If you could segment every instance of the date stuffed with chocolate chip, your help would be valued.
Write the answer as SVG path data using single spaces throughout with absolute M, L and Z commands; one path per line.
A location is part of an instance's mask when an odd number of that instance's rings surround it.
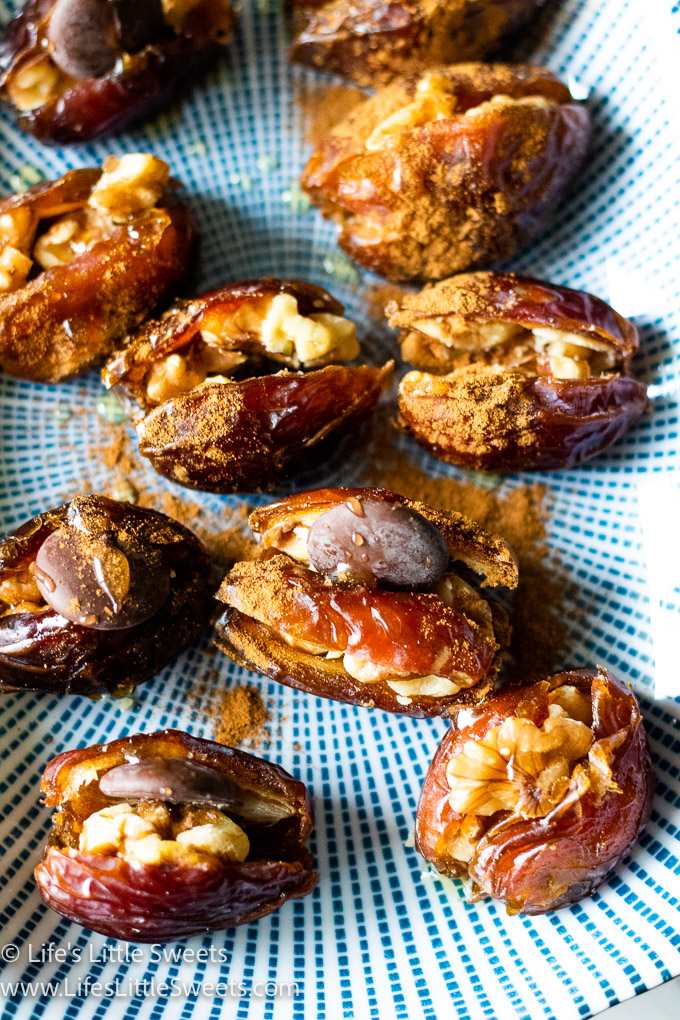
M 286 900 L 306 895 L 316 886 L 317 876 L 305 844 L 313 827 L 312 803 L 304 785 L 275 764 L 235 749 L 174 730 L 164 730 L 63 753 L 48 763 L 41 784 L 46 804 L 57 808 L 47 849 L 34 874 L 43 900 L 58 913 L 94 931 L 127 941 L 160 943 L 253 921 L 280 907 Z
M 182 525 L 161 513 L 95 495 L 85 495 L 30 520 L 4 539 L 0 547 L 0 690 L 37 690 L 66 694 L 128 693 L 133 687 L 155 675 L 193 640 L 208 621 L 211 605 L 208 557 L 198 540 Z
M 175 197 L 167 163 L 146 154 L 129 154 L 120 158 L 109 157 L 102 168 L 69 170 L 60 180 L 38 184 L 27 192 L 0 201 L 0 368 L 11 375 L 41 382 L 57 382 L 99 363 L 127 333 L 146 317 L 171 290 L 175 290 L 190 269 L 197 245 L 197 234 L 188 208 Z
M 396 281 L 437 280 L 466 268 L 486 265 L 514 253 L 543 228 L 583 162 L 589 138 L 589 119 L 586 110 L 574 101 L 567 87 L 546 69 L 524 65 L 463 64 L 434 68 L 426 73 L 402 78 L 358 106 L 327 135 L 312 155 L 302 175 L 302 185 L 324 216 L 338 223 L 340 247 L 365 268 Z
M 30 0 L 8 25 L 0 44 L 0 95 L 16 109 L 20 128 L 43 141 L 59 143 L 79 142 L 114 133 L 152 113 L 169 101 L 178 84 L 196 73 L 232 39 L 234 16 L 228 0 L 50 0 Z
M 454 719 L 428 771 L 419 801 L 416 823 L 416 847 L 441 873 L 472 878 L 472 901 L 490 896 L 505 903 L 510 913 L 538 914 L 568 905 L 592 893 L 628 854 L 649 819 L 654 785 L 646 734 L 635 695 L 612 674 L 602 668 L 561 673 L 532 685 L 505 688 L 477 707 L 461 711 Z
M 422 0 L 350 0 L 288 0 L 295 35 L 290 56 L 294 62 L 340 75 L 362 86 L 384 86 L 399 76 L 418 72 L 435 65 L 480 59 L 494 52 L 503 40 L 515 32 L 536 13 L 538 0 L 505 0 L 500 4 L 495 0 L 437 0 L 433 3 Z
M 456 276 L 388 305 L 389 324 L 401 330 L 402 355 L 420 371 L 409 372 L 400 383 L 399 404 L 401 423 L 428 452 L 459 466 L 494 471 L 575 467 L 607 448 L 646 412 L 648 404 L 645 385 L 630 374 L 630 361 L 640 342 L 634 325 L 595 296 L 514 274 L 481 272 Z
M 491 690 L 509 635 L 506 616 L 492 598 L 486 599 L 466 574 L 481 574 L 485 584 L 513 588 L 517 585 L 517 564 L 507 545 L 456 512 L 443 512 L 382 489 L 338 488 L 303 493 L 256 510 L 249 521 L 261 538 L 261 559 L 237 564 L 225 578 L 217 596 L 227 607 L 217 623 L 217 646 L 241 665 L 308 693 L 364 706 L 422 717 L 448 714 L 459 703 L 475 703 Z
M 148 321 L 111 360 L 103 372 L 104 385 L 113 389 L 130 412 L 140 441 L 140 451 L 159 473 L 187 487 L 219 492 L 253 491 L 272 487 L 283 477 L 304 466 L 305 459 L 322 441 L 345 434 L 371 414 L 391 376 L 392 363 L 380 368 L 334 364 L 355 359 L 359 352 L 355 325 L 343 316 L 343 306 L 318 286 L 294 280 L 265 279 L 229 284 L 196 299 L 176 303 L 159 321 Z

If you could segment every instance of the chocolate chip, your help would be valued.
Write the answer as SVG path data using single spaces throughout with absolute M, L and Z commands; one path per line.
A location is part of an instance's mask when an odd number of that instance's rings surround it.
M 99 781 L 99 789 L 104 796 L 124 800 L 150 799 L 183 804 L 205 803 L 220 808 L 254 822 L 270 824 L 289 816 L 291 812 L 287 804 L 267 800 L 240 787 L 217 769 L 182 758 L 170 758 L 150 757 L 137 762 L 117 766 L 105 773 Z
M 90 533 L 70 522 L 47 537 L 36 555 L 34 574 L 37 585 L 45 601 L 57 612 L 73 623 L 98 630 L 116 630 L 135 626 L 155 615 L 165 602 L 170 591 L 170 573 L 162 553 L 153 547 L 143 548 L 127 539 L 121 539 L 108 532 Z
M 53 6 L 47 31 L 52 60 L 66 73 L 80 81 L 101 77 L 112 71 L 119 57 L 124 53 L 136 53 L 161 35 L 165 29 L 161 0 L 57 0 Z
M 431 587 L 439 581 L 447 567 L 449 556 L 447 544 L 440 531 L 420 514 L 403 505 L 376 500 L 362 500 L 359 509 L 354 502 L 351 506 L 347 502 L 333 507 L 320 516 L 312 525 L 308 533 L 307 546 L 312 566 L 320 571 L 360 581 L 374 580 L 390 586 L 413 589 Z

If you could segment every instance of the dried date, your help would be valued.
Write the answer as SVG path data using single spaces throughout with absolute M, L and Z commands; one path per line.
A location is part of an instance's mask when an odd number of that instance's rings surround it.
M 427 450 L 442 459 L 461 466 L 494 471 L 575 467 L 609 446 L 647 411 L 646 386 L 630 374 L 630 361 L 640 342 L 634 325 L 595 296 L 518 275 L 481 272 L 456 276 L 387 306 L 390 324 L 401 329 L 402 354 L 419 369 L 402 378 L 399 397 L 400 422 Z
M 262 536 L 262 555 L 259 560 L 237 564 L 225 578 L 217 596 L 227 607 L 217 623 L 217 645 L 237 662 L 305 692 L 370 707 L 422 717 L 448 714 L 457 704 L 477 701 L 491 689 L 508 637 L 507 619 L 492 598 L 487 599 L 459 574 L 462 567 L 484 575 L 488 584 L 515 587 L 518 565 L 504 541 L 486 533 L 460 514 L 446 513 L 380 489 L 324 489 L 298 495 L 253 512 L 250 525 Z M 351 542 L 368 556 L 355 567 L 345 562 L 346 522 L 343 518 L 331 547 L 340 554 L 326 561 L 327 573 L 315 569 L 315 529 L 322 524 L 331 529 L 342 505 L 357 517 L 357 530 Z M 412 542 L 414 524 L 434 557 L 445 546 L 445 562 L 433 573 L 427 552 L 420 556 L 421 572 L 404 591 L 404 575 L 382 565 L 396 562 L 399 550 L 388 547 L 390 541 L 402 542 L 404 526 Z M 379 502 L 388 512 L 397 514 L 398 524 L 385 529 L 385 519 L 372 511 Z M 439 533 L 435 544 L 432 529 Z
M 136 685 L 153 676 L 183 650 L 207 623 L 211 607 L 208 557 L 198 540 L 183 526 L 159 512 L 88 494 L 32 519 L 4 539 L 0 548 L 0 690 L 39 690 L 65 694 L 128 693 Z
M 0 365 L 7 374 L 40 382 L 57 382 L 99 363 L 130 329 L 134 328 L 187 275 L 197 243 L 198 235 L 187 207 L 175 196 L 167 164 L 147 154 L 129 154 L 120 158 L 110 157 L 101 168 L 70 170 L 60 180 L 38 184 L 27 192 L 0 201 Z
M 497 693 L 480 706 L 460 712 L 440 745 L 423 785 L 416 818 L 416 848 L 442 873 L 472 878 L 472 901 L 489 896 L 505 902 L 510 913 L 538 914 L 576 902 L 604 881 L 631 849 L 649 818 L 654 786 L 646 734 L 636 699 L 632 692 L 607 670 L 568 671 L 529 686 L 509 687 Z
M 437 280 L 469 267 L 484 266 L 512 254 L 542 229 L 582 164 L 590 135 L 587 110 L 575 103 L 566 86 L 545 69 L 527 66 L 463 64 L 438 68 L 397 81 L 357 107 L 329 133 L 313 153 L 303 173 L 301 183 L 323 215 L 340 225 L 339 245 L 363 267 L 396 281 Z
M 250 922 L 275 910 L 287 900 L 309 894 L 318 880 L 305 844 L 313 828 L 312 803 L 304 785 L 275 764 L 249 754 L 175 730 L 165 730 L 62 753 L 48 764 L 41 783 L 46 804 L 58 808 L 47 849 L 34 874 L 43 900 L 58 913 L 104 935 L 136 942 L 163 942 Z
M 134 0 L 30 0 L 8 25 L 0 44 L 0 95 L 16 109 L 19 127 L 43 141 L 61 144 L 81 141 L 116 132 L 167 104 L 179 84 L 198 72 L 232 39 L 234 16 L 228 0 L 144 0 L 143 4 Z
M 140 441 L 140 451 L 159 473 L 187 487 L 220 492 L 252 491 L 269 488 L 301 466 L 318 444 L 346 433 L 371 414 L 391 376 L 392 363 L 380 368 L 331 364 L 354 359 L 359 352 L 354 323 L 342 316 L 343 306 L 322 288 L 296 280 L 266 279 L 229 284 L 194 300 L 176 303 L 162 319 L 148 321 L 108 363 L 102 377 L 130 412 Z M 270 374 L 282 365 L 286 371 Z

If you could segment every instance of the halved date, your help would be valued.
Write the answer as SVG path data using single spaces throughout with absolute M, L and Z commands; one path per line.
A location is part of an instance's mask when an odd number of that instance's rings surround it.
M 384 86 L 398 76 L 413 73 L 434 65 L 480 59 L 493 52 L 504 39 L 528 21 L 537 8 L 537 0 L 507 0 L 501 6 L 494 0 L 440 0 L 434 4 L 416 0 L 352 0 L 288 0 L 295 36 L 291 50 L 291 58 L 294 62 L 340 75 L 362 86 Z
M 207 623 L 212 603 L 209 582 L 209 560 L 201 544 L 189 530 L 159 512 L 88 494 L 33 518 L 3 540 L 0 551 L 0 690 L 39 690 L 63 694 L 126 694 L 135 686 L 153 676 L 182 651 Z
M 456 559 L 472 566 L 495 583 L 517 584 L 517 566 L 507 546 L 458 515 L 445 515 L 380 489 L 326 489 L 294 497 L 253 513 L 251 526 L 262 534 L 262 560 L 237 564 L 225 578 L 217 597 L 228 606 L 217 624 L 217 645 L 237 662 L 305 692 L 370 707 L 419 716 L 446 715 L 460 702 L 476 702 L 491 689 L 509 634 L 504 612 L 491 600 L 487 600 L 456 572 Z M 408 547 L 410 562 L 406 572 L 395 553 Z M 440 563 L 440 541 L 446 553 Z M 353 524 L 342 508 L 357 519 Z
M 124 0 L 30 0 L 8 25 L 0 44 L 0 95 L 16 109 L 20 128 L 45 142 L 64 143 L 85 141 L 101 135 L 112 134 L 167 104 L 179 83 L 196 73 L 232 39 L 234 16 L 229 0 L 144 0 Z
M 506 903 L 510 913 L 538 914 L 570 904 L 589 894 L 608 877 L 633 846 L 649 818 L 654 784 L 644 726 L 634 694 L 607 670 L 601 669 L 564 672 L 532 685 L 506 688 L 479 706 L 460 714 L 443 740 L 428 771 L 419 802 L 416 823 L 416 847 L 439 871 L 455 876 L 469 876 L 473 881 L 472 900 L 490 896 Z
M 197 233 L 187 207 L 175 197 L 166 163 L 143 153 L 108 159 L 102 169 L 69 170 L 59 181 L 38 184 L 25 193 L 0 201 L 0 366 L 9 374 L 39 382 L 58 382 L 102 360 L 127 331 L 134 327 L 187 275 L 197 243 Z
M 472 266 L 488 264 L 512 254 L 541 229 L 582 165 L 589 138 L 589 119 L 586 110 L 574 102 L 566 86 L 545 69 L 527 66 L 463 64 L 433 69 L 401 79 L 357 107 L 329 133 L 313 153 L 303 173 L 302 185 L 323 214 L 340 225 L 339 245 L 363 267 L 394 280 L 437 280 Z
M 60 808 L 54 817 L 50 843 L 34 874 L 44 901 L 58 913 L 104 935 L 136 942 L 163 942 L 250 922 L 275 910 L 287 900 L 309 894 L 318 880 L 305 844 L 313 828 L 312 803 L 304 785 L 274 763 L 173 729 L 130 737 L 61 754 L 47 765 L 41 785 L 46 804 Z
M 440 458 L 462 466 L 498 471 L 537 468 L 570 468 L 578 465 L 612 444 L 643 415 L 648 405 L 645 385 L 630 375 L 630 360 L 639 345 L 636 327 L 595 296 L 512 274 L 475 273 L 452 277 L 388 307 L 390 324 L 401 329 L 403 356 L 424 371 L 409 372 L 401 382 L 399 399 L 400 421 L 421 445 Z

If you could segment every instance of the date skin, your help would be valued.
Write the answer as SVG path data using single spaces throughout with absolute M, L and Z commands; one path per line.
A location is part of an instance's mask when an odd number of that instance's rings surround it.
M 62 144 L 87 141 L 96 137 L 113 134 L 147 117 L 168 103 L 179 85 L 205 67 L 231 39 L 234 18 L 230 6 L 225 0 L 204 0 L 190 15 L 180 35 L 170 31 L 156 42 L 133 54 L 127 54 L 109 74 L 83 81 L 73 81 L 60 96 L 32 110 L 20 113 L 17 118 L 19 128 L 44 142 Z M 30 0 L 8 26 L 0 45 L 0 95 L 7 81 L 24 59 L 40 49 L 53 0 Z
M 141 624 L 122 630 L 97 630 L 70 622 L 49 607 L 41 612 L 21 612 L 0 618 L 0 691 L 38 690 L 56 694 L 122 694 L 155 675 L 187 646 L 207 623 L 212 603 L 209 581 L 209 561 L 205 550 L 192 533 L 177 522 L 156 511 L 121 503 L 99 496 L 87 496 L 80 500 L 94 500 L 108 516 L 112 529 L 133 517 L 136 531 L 162 550 L 173 572 L 169 594 L 160 611 Z M 67 521 L 71 504 L 65 504 L 30 520 L 4 539 L 0 548 L 0 580 L 10 578 L 30 565 L 44 540 Z M 14 651 L 2 650 L 14 645 Z
M 126 332 L 137 325 L 184 278 L 198 247 L 198 235 L 189 211 L 169 191 L 156 208 L 135 216 L 115 229 L 110 235 L 64 265 L 44 270 L 15 291 L 0 294 L 0 365 L 7 374 L 39 382 L 58 382 L 88 368 L 102 360 Z M 0 215 L 17 208 L 29 209 L 37 221 L 82 208 L 102 173 L 99 169 L 70 170 L 58 181 L 40 183 L 23 194 L 0 201 Z
M 340 75 L 361 86 L 373 87 L 386 85 L 397 76 L 418 72 L 433 65 L 479 59 L 493 52 L 501 41 L 527 22 L 537 8 L 536 0 L 443 0 L 433 4 L 415 0 L 330 0 L 318 2 L 292 0 L 289 4 L 295 36 L 291 50 L 291 61 Z
M 565 683 L 591 695 L 594 740 L 614 739 L 614 750 L 610 765 L 614 785 L 600 799 L 587 782 L 579 789 L 570 788 L 561 802 L 545 817 L 525 819 L 502 811 L 486 820 L 490 823 L 466 868 L 479 889 L 477 900 L 487 895 L 505 902 L 510 913 L 539 914 L 573 903 L 592 892 L 606 879 L 631 849 L 649 819 L 654 783 L 646 734 L 635 696 L 610 671 L 586 669 L 559 674 L 533 686 L 505 688 L 479 707 L 464 712 L 446 734 L 428 771 L 419 802 L 416 823 L 416 845 L 420 853 L 441 872 L 460 876 L 462 866 L 442 848 L 448 829 L 462 817 L 450 808 L 446 768 L 451 758 L 461 750 L 466 741 L 479 739 L 511 715 L 524 716 L 540 726 L 547 716 L 547 691 Z
M 432 70 L 447 79 L 457 100 L 456 113 L 408 130 L 377 151 L 366 149 L 366 142 L 379 124 L 414 101 L 419 77 L 415 75 L 399 80 L 359 106 L 329 133 L 312 155 L 302 175 L 302 185 L 325 217 L 335 220 L 340 227 L 340 246 L 365 268 L 396 281 L 436 280 L 467 268 L 490 263 L 512 254 L 542 228 L 584 160 L 589 137 L 588 112 L 573 102 L 567 88 L 547 70 L 525 66 L 464 64 Z M 547 105 L 487 102 L 497 94 L 515 99 L 536 97 L 547 100 Z M 473 117 L 467 111 L 480 107 Z
M 512 323 L 531 328 L 549 328 L 578 335 L 612 353 L 615 366 L 601 374 L 582 379 L 564 379 L 547 375 L 539 376 L 496 366 L 484 375 L 484 386 L 492 390 L 481 395 L 490 403 L 509 385 L 513 392 L 505 407 L 508 413 L 487 423 L 483 446 L 462 410 L 472 395 L 475 382 L 468 369 L 454 370 L 443 376 L 410 372 L 401 381 L 399 397 L 400 421 L 421 446 L 439 458 L 460 466 L 493 471 L 575 468 L 618 440 L 648 409 L 646 386 L 630 374 L 630 360 L 640 344 L 636 326 L 594 295 L 509 273 L 460 274 L 390 307 L 389 324 L 401 329 L 405 347 L 419 332 L 418 323 L 453 315 L 457 320 Z M 436 341 L 418 366 L 445 373 L 453 367 L 455 351 Z M 474 312 L 469 311 L 471 295 L 474 301 Z
M 105 744 L 63 753 L 47 765 L 41 787 L 47 804 L 61 809 L 44 856 L 34 873 L 43 900 L 61 915 L 105 935 L 135 942 L 164 942 L 254 921 L 280 907 L 287 900 L 308 894 L 316 885 L 317 875 L 305 844 L 313 827 L 312 802 L 304 786 L 277 765 L 243 752 L 172 729 L 150 734 L 140 734 Z M 238 818 L 247 831 L 252 848 L 248 859 L 242 863 L 225 863 L 209 857 L 193 867 L 170 861 L 160 864 L 143 864 L 77 850 L 77 830 L 84 817 L 110 803 L 92 780 L 130 758 L 186 758 L 215 769 L 245 791 L 282 806 L 288 815 L 273 825 L 253 824 Z
M 380 368 L 333 365 L 311 373 L 281 373 L 238 381 L 204 384 L 157 407 L 135 425 L 140 442 L 140 453 L 149 459 L 157 472 L 184 486 L 214 492 L 251 492 L 269 489 L 303 462 L 304 458 L 323 441 L 343 435 L 366 419 L 375 407 L 392 373 L 392 362 Z
M 483 584 L 516 588 L 518 581 L 518 565 L 513 552 L 502 539 L 483 530 L 475 522 L 454 510 L 444 511 L 385 489 L 370 487 L 339 487 L 319 489 L 293 495 L 254 510 L 249 519 L 252 530 L 260 535 L 263 548 L 285 550 L 280 544 L 281 538 L 297 528 L 309 528 L 318 517 L 334 506 L 354 500 L 378 500 L 407 507 L 422 515 L 440 530 L 448 546 L 451 560 L 461 562 L 485 578 Z

